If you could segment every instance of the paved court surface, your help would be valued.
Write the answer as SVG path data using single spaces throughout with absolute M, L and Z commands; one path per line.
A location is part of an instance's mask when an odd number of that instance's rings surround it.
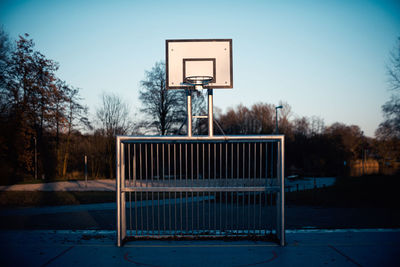
M 335 230 L 327 231 L 319 230 L 287 231 L 287 247 L 280 247 L 272 243 L 257 241 L 143 241 L 128 242 L 124 247 L 119 248 L 115 246 L 115 232 L 109 231 L 0 231 L 0 266 L 7 266 L 173 266 L 317 266 L 400 266 L 400 230 Z

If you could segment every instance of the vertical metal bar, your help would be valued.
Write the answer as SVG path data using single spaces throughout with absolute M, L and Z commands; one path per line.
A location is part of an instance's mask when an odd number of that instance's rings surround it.
M 256 192 L 251 193 L 253 194 L 253 231 L 254 236 L 256 233 L 255 228 L 256 230 Z M 254 174 L 253 181 L 256 182 L 257 174 L 257 152 L 257 144 L 255 141 L 254 146 Z
M 210 163 L 211 159 L 211 146 L 209 142 L 208 145 L 208 175 L 207 179 L 208 177 L 208 183 L 207 181 L 208 185 L 210 181 L 209 181 L 211 177 L 211 161 Z
M 152 221 L 152 225 L 151 229 L 152 235 L 155 235 L 155 226 L 154 213 L 155 215 L 154 210 L 154 192 L 151 192 L 151 196 L 152 210 L 152 217 L 151 215 Z
M 281 202 L 280 195 L 280 191 L 278 191 L 276 195 L 276 214 L 277 212 L 276 221 L 276 236 L 277 236 L 279 240 L 281 236 L 281 226 L 280 228 L 281 222 L 281 205 L 280 207 Z M 277 145 L 276 156 L 277 157 L 276 166 L 277 184 L 278 184 L 280 188 L 281 185 L 281 178 L 280 180 L 281 172 L 280 167 L 281 163 L 280 152 L 280 143 L 281 142 L 277 141 Z
M 192 137 L 192 105 L 191 90 L 186 90 L 187 98 L 187 135 L 188 137 Z
M 149 235 L 149 215 L 148 217 L 149 213 L 149 205 L 146 204 L 145 207 L 146 205 L 146 225 L 147 235 Z M 149 199 L 148 195 L 149 193 L 150 192 L 146 192 L 146 203 L 148 203 Z
M 246 220 L 245 213 L 245 200 L 246 192 L 243 192 L 242 205 L 242 215 L 243 221 L 242 228 L 244 234 L 245 232 L 245 224 Z
M 182 192 L 180 192 L 180 222 L 181 234 L 183 231 L 183 207 Z M 179 150 L 180 150 L 179 154 L 180 170 L 180 186 L 182 186 L 182 143 L 180 143 L 179 146 Z
M 130 187 L 131 185 L 131 177 L 132 179 L 131 172 L 131 157 L 130 148 L 131 144 L 128 143 L 127 145 L 128 147 L 128 183 Z
M 251 179 L 251 143 L 248 143 L 248 178 Z
M 144 152 L 145 156 L 145 174 L 146 188 L 148 184 L 148 158 L 147 154 L 148 146 L 147 142 L 144 146 L 145 154 Z
M 273 166 L 274 152 L 273 153 L 274 149 L 273 149 L 274 147 L 272 142 L 270 146 L 271 148 L 271 157 L 270 172 L 270 177 L 272 180 L 273 176 Z
M 122 228 L 121 237 L 123 241 L 126 237 L 127 230 L 126 227 L 126 201 L 125 184 L 125 180 L 126 176 L 125 171 L 125 146 L 121 141 L 120 146 L 120 150 L 121 156 L 120 160 L 122 161 L 120 163 L 121 173 L 121 216 L 123 219 L 121 221 L 121 226 Z
M 164 151 L 165 143 L 162 143 L 162 177 L 162 181 L 163 187 L 165 184 L 165 155 Z M 164 233 L 166 230 L 166 216 L 165 209 L 166 201 L 165 192 L 163 192 L 163 198 L 162 203 L 163 209 L 163 227 Z
M 201 186 L 199 184 L 200 181 L 199 176 L 200 173 L 199 168 L 199 143 L 197 143 L 196 146 L 196 170 L 197 174 L 196 176 L 197 182 L 197 186 Z M 197 229 L 199 232 L 200 228 L 200 210 L 199 212 L 200 206 L 200 195 L 199 191 L 196 195 L 197 214 Z
M 212 89 L 208 89 L 207 91 L 208 95 L 208 135 L 209 137 L 213 137 L 213 91 Z
M 284 145 L 285 139 L 283 135 L 281 138 L 280 146 L 281 144 L 280 165 L 281 170 L 280 173 L 281 174 L 280 181 L 280 217 L 281 215 L 280 222 L 280 245 L 283 246 L 285 245 L 285 206 L 284 199 L 285 189 L 285 185 L 284 176 L 285 178 L 284 169 L 285 162 L 284 159 Z
M 236 143 L 236 148 L 237 156 L 236 160 L 237 158 L 236 162 L 237 170 L 236 175 L 237 173 L 236 178 L 240 178 L 239 168 L 240 164 L 239 159 L 239 143 Z
M 245 143 L 243 143 L 242 146 L 242 156 L 243 154 L 242 158 L 243 164 L 242 162 L 243 167 L 242 174 L 242 179 L 246 178 L 245 177 L 245 161 L 246 163 L 245 156 Z
M 188 145 L 189 144 L 185 143 L 185 164 L 186 174 L 185 181 L 185 185 L 187 185 L 188 179 Z M 185 223 L 186 227 L 185 229 L 187 233 L 188 231 L 188 192 L 186 192 L 185 197 L 185 212 L 186 218 Z
M 257 150 L 256 147 L 257 143 L 254 143 L 254 174 L 253 179 L 256 179 L 257 177 L 257 158 L 256 154 Z
M 260 192 L 258 193 L 259 209 L 259 221 L 258 226 L 259 234 L 261 234 L 262 226 L 262 192 Z
M 216 143 L 214 143 L 214 154 L 213 152 L 214 156 L 213 155 L 214 162 L 213 166 L 214 172 L 214 177 L 213 175 L 214 183 L 214 187 L 216 183 L 215 184 L 216 180 L 215 180 L 217 176 L 216 173 L 217 169 L 216 156 Z
M 229 143 L 225 143 L 225 180 L 225 185 L 228 186 L 232 186 L 227 182 L 229 181 L 228 176 L 228 151 Z M 228 228 L 228 219 L 229 215 L 228 208 L 228 192 L 226 192 L 225 195 L 225 229 L 227 232 Z
M 259 176 L 260 180 L 260 184 L 262 181 L 263 173 L 262 169 L 263 170 L 263 150 L 264 143 L 262 141 L 260 144 L 260 163 L 259 161 L 260 167 L 260 174 Z M 260 192 L 258 193 L 259 207 L 259 220 L 258 227 L 260 236 L 262 234 L 261 229 L 262 229 L 261 225 L 262 209 L 262 203 L 261 199 L 262 193 Z M 265 185 L 266 186 L 267 186 L 266 182 Z
M 208 178 L 207 183 L 208 187 L 210 183 L 211 169 L 211 146 L 209 142 L 208 144 Z M 209 213 L 208 216 L 209 221 L 208 226 L 209 230 L 211 231 L 211 197 L 212 195 L 210 191 L 208 194 L 209 197 L 208 198 L 209 207 L 208 212 Z
M 145 179 L 146 187 L 148 187 L 148 160 L 147 153 L 148 145 L 146 142 L 144 146 L 145 162 Z M 147 235 L 149 235 L 149 205 L 145 205 L 146 207 L 146 225 Z M 148 193 L 148 192 L 146 192 L 146 201 L 148 204 L 148 198 L 149 200 Z
M 143 229 L 144 231 L 143 222 L 143 217 L 144 219 L 143 212 L 143 192 L 141 192 L 140 195 L 140 214 L 141 224 L 140 231 L 142 236 L 143 234 Z
M 176 178 L 177 174 L 176 161 L 177 161 L 176 158 L 176 148 L 177 144 L 174 144 L 174 183 L 176 188 L 177 184 L 177 180 Z
M 219 162 L 220 160 L 219 169 L 219 179 L 222 180 L 222 153 L 223 155 L 222 148 L 222 143 L 220 143 L 219 156 Z
M 153 143 L 151 143 L 150 146 L 150 171 L 151 183 L 151 187 L 155 186 L 154 185 L 153 176 L 154 176 L 153 169 Z M 151 215 L 152 221 L 152 225 L 151 229 L 152 235 L 155 235 L 155 229 L 154 212 L 154 192 L 151 192 L 151 197 L 152 213 L 152 217 Z
M 137 202 L 137 193 L 135 190 L 134 194 L 135 208 L 135 234 L 137 237 L 138 233 L 138 217 Z
M 156 147 L 157 151 L 156 152 L 157 157 L 156 162 L 156 167 L 157 175 L 158 185 L 159 183 L 161 179 L 160 180 L 161 176 L 160 178 L 159 165 L 160 165 L 159 162 L 159 145 L 157 142 Z
M 239 229 L 239 193 L 237 190 L 236 195 L 237 204 L 236 202 L 237 205 L 236 212 L 237 222 L 236 227 L 238 231 Z M 239 168 L 240 164 L 239 159 L 239 143 L 236 143 L 237 157 L 237 178 L 239 179 L 240 174 L 239 173 Z
M 177 201 L 176 203 L 177 198 L 177 194 L 178 193 L 174 192 L 174 234 L 177 234 Z M 175 185 L 173 186 L 177 187 L 177 182 L 176 178 L 177 174 L 176 165 L 176 145 L 178 144 L 174 144 L 174 183 Z
M 168 210 L 169 226 L 169 230 L 172 230 L 171 215 L 171 192 L 168 192 Z M 168 143 L 168 175 L 168 187 L 170 184 L 170 176 L 171 178 L 170 169 L 171 164 L 170 159 L 170 144 Z
M 185 164 L 185 185 L 187 185 L 188 179 L 188 154 L 187 143 L 185 143 L 185 158 L 184 156 Z
M 130 231 L 130 235 L 132 235 L 132 201 L 131 192 L 129 192 L 129 219 Z
M 136 151 L 136 145 L 134 142 L 133 147 L 133 186 L 137 187 L 136 186 L 136 178 L 137 174 L 136 169 L 137 165 L 136 160 L 137 162 Z
M 140 182 L 140 186 L 143 187 L 143 182 L 142 167 L 142 144 L 139 144 L 139 154 L 138 152 L 139 160 L 139 174 Z
M 117 245 L 118 247 L 122 246 L 122 237 L 121 220 L 124 218 L 121 218 L 121 189 L 120 164 L 120 139 L 117 135 L 116 140 L 116 183 L 117 193 L 116 197 L 117 203 Z
M 190 155 L 191 154 L 190 158 L 191 162 L 191 184 L 192 188 L 194 186 L 194 182 L 193 178 L 194 174 L 193 165 L 194 167 L 193 160 L 193 143 L 191 143 L 190 149 L 191 151 Z M 191 197 L 192 201 L 191 206 L 191 220 L 192 224 L 191 225 L 192 233 L 193 235 L 194 223 L 194 210 L 193 192 L 191 192 Z
M 132 176 L 131 173 L 131 155 L 130 150 L 131 144 L 127 144 L 128 148 L 128 181 L 129 186 L 132 186 L 131 181 Z M 132 201 L 131 192 L 129 192 L 129 219 L 130 231 L 130 235 L 132 235 Z
M 256 232 L 256 196 L 257 192 L 252 192 L 253 198 L 253 233 L 255 236 Z
M 260 181 L 262 178 L 262 164 L 263 160 L 262 162 L 263 154 L 263 143 L 260 143 L 260 150 L 259 148 L 260 153 L 259 158 L 260 156 L 259 167 L 260 165 L 259 174 L 260 174 L 259 177 Z
M 248 218 L 247 222 L 248 234 L 250 234 L 251 228 L 250 226 L 251 222 L 251 213 L 250 215 L 251 211 L 251 192 L 247 192 L 248 202 L 247 206 L 248 204 L 248 206 L 246 210 L 247 210 L 247 218 Z
M 205 145 L 206 144 L 202 143 L 202 175 L 203 179 L 202 182 L 206 181 L 205 180 Z M 205 227 L 205 192 L 203 192 L 203 217 L 203 222 L 202 226 L 203 230 L 207 229 Z
M 274 180 L 273 173 L 273 169 L 274 163 L 273 165 L 274 157 L 274 143 L 270 143 L 271 151 L 271 157 L 270 172 L 271 174 L 270 176 L 270 180 L 271 186 Z M 271 207 L 271 211 L 272 213 L 273 200 L 274 197 L 272 192 L 269 192 L 269 197 L 270 202 L 269 203 Z M 273 229 L 273 225 L 271 222 L 270 229 L 271 234 Z
M 151 143 L 150 146 L 150 171 L 151 181 L 151 185 L 154 186 L 153 182 L 154 178 L 154 168 L 153 164 L 154 166 L 153 150 L 153 143 Z
M 217 194 L 218 193 L 214 192 L 214 228 L 215 232 L 213 233 L 216 233 L 217 227 L 217 216 L 216 212 L 217 206 L 216 200 L 217 202 Z M 213 155 L 214 162 L 213 166 L 214 172 L 214 178 L 213 176 L 214 182 L 214 188 L 216 185 L 216 171 L 217 167 L 216 158 L 216 143 L 214 143 L 214 157 Z
M 185 199 L 185 205 L 186 203 L 185 210 L 186 219 L 185 224 L 186 226 L 185 229 L 187 233 L 189 229 L 188 228 L 188 193 L 186 190 Z
M 222 215 L 221 211 L 222 205 L 222 192 L 220 192 L 220 196 L 219 203 L 220 203 L 219 208 L 219 229 L 221 232 L 222 228 Z M 219 153 L 220 163 L 220 171 L 219 178 L 221 181 L 222 177 L 222 153 L 223 155 L 222 148 L 222 143 L 220 143 L 220 149 Z M 220 186 L 222 186 L 221 183 Z
M 159 169 L 159 145 L 157 142 L 156 147 L 156 160 L 157 184 L 160 184 L 161 179 Z M 160 218 L 161 214 L 160 209 L 160 192 L 157 192 L 157 219 L 158 235 L 160 235 Z

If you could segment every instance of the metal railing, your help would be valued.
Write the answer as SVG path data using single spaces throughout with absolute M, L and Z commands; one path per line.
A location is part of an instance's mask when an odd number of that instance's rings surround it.
M 267 135 L 265 136 L 218 136 L 208 137 L 166 136 L 149 137 L 117 136 L 116 144 L 117 184 L 117 243 L 120 247 L 127 238 L 153 237 L 158 238 L 162 237 L 237 236 L 264 236 L 272 234 L 278 238 L 281 246 L 285 244 L 284 212 L 284 135 Z

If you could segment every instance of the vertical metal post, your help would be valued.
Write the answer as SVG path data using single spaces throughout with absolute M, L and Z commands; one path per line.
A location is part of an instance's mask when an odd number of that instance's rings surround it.
M 208 135 L 209 137 L 213 137 L 213 91 L 212 89 L 208 89 L 207 91 L 208 95 Z
M 122 246 L 121 221 L 121 187 L 120 166 L 120 139 L 117 135 L 116 140 L 116 185 L 117 191 L 116 195 L 117 209 L 117 245 L 118 247 Z
M 279 202 L 277 202 L 279 206 L 279 222 L 278 227 L 279 227 L 278 231 L 279 235 L 280 245 L 283 246 L 285 245 L 285 214 L 284 205 L 285 207 L 284 198 L 285 191 L 284 170 L 284 136 L 282 135 L 280 139 L 281 139 L 279 143 L 280 144 L 279 151 L 279 163 L 281 163 L 277 166 L 280 168 L 279 171 L 279 177 L 280 191 L 278 195 L 279 199 Z
M 187 135 L 188 137 L 192 137 L 192 105 L 191 90 L 187 89 L 186 91 L 187 97 Z
M 125 157 L 124 144 L 120 142 L 120 178 L 121 196 L 120 194 L 121 202 L 121 240 L 123 241 L 126 237 L 126 231 L 127 233 L 126 224 L 126 202 L 125 181 Z

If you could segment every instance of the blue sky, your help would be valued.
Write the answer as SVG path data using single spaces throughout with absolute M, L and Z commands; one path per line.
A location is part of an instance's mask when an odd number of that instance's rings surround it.
M 74 86 L 81 88 L 81 94 L 93 115 L 99 103 L 102 92 L 114 92 L 130 103 L 133 112 L 139 108 L 138 93 L 140 80 L 144 78 L 144 70 L 150 70 L 156 61 L 165 60 L 165 39 L 208 38 L 233 38 L 234 89 L 214 91 L 214 104 L 223 110 L 241 103 L 248 106 L 260 101 L 275 104 L 282 100 L 292 105 L 293 116 L 320 116 L 328 125 L 337 121 L 360 126 L 367 136 L 372 136 L 382 119 L 381 106 L 389 97 L 385 66 L 400 34 L 400 4 L 395 1 L 284 1 L 136 1 L 14 1 L 0 2 L 0 22 L 12 38 L 16 39 L 19 34 L 29 33 L 36 43 L 36 48 L 48 57 L 60 63 L 58 76 Z

